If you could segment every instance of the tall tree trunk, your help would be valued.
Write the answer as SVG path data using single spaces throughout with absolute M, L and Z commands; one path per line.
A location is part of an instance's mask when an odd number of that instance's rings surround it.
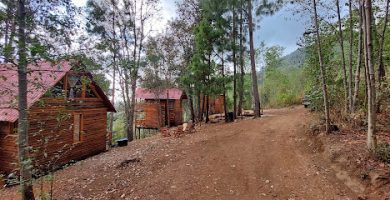
M 27 69 L 26 36 L 25 31 L 26 25 L 26 21 L 25 0 L 18 0 L 18 23 L 19 27 L 18 34 L 18 54 L 19 58 L 18 69 L 18 95 L 19 93 L 18 102 L 19 115 L 18 124 L 18 143 L 20 175 L 21 194 L 23 200 L 31 200 L 35 199 L 34 197 L 32 181 L 32 174 L 31 170 L 32 166 L 31 159 L 29 159 L 28 136 L 28 118 L 27 95 Z
M 383 28 L 380 37 L 378 52 L 378 76 L 379 90 L 383 89 L 382 88 L 382 83 L 384 80 L 386 74 L 383 59 L 383 51 L 384 47 L 385 35 L 387 27 L 389 10 L 389 0 L 387 0 L 385 11 L 384 22 Z M 382 98 L 378 96 L 377 112 L 380 112 L 380 107 Z
M 366 56 L 367 61 L 368 81 L 368 120 L 367 141 L 367 148 L 373 152 L 376 148 L 377 143 L 376 138 L 376 102 L 375 79 L 375 75 L 372 57 L 373 53 L 372 36 L 372 5 L 371 0 L 364 0 L 365 4 L 364 3 L 365 11 L 365 28 L 364 26 L 366 40 L 367 40 L 366 46 L 367 58 Z
M 203 122 L 201 121 L 203 121 L 203 116 L 205 112 L 205 108 L 206 96 L 205 94 L 202 94 L 202 104 L 201 113 L 199 117 L 199 121 Z
M 122 90 L 124 90 L 124 92 L 122 92 L 124 97 L 125 109 L 126 124 L 125 129 L 126 127 L 126 133 L 127 137 L 129 140 L 133 138 L 132 126 L 130 123 L 131 119 L 132 120 L 130 116 L 131 105 L 130 90 L 128 80 L 130 80 L 130 78 L 127 70 L 125 68 L 123 75 L 124 73 L 125 80 L 124 78 L 123 83 Z
M 208 123 L 209 121 L 209 98 L 210 100 L 209 95 L 207 95 L 206 100 L 206 121 L 204 122 Z
M 349 70 L 348 88 L 349 106 L 349 111 L 352 112 L 353 96 L 353 91 L 352 93 L 353 87 L 353 81 L 352 83 L 353 75 L 353 35 L 354 37 L 353 30 L 353 19 L 352 4 L 352 0 L 349 0 L 349 13 L 350 17 L 349 24 L 350 31 L 349 40 L 349 67 L 348 72 Z
M 356 110 L 356 104 L 359 92 L 360 80 L 360 74 L 361 69 L 363 52 L 362 53 L 363 47 L 363 13 L 362 9 L 363 9 L 362 5 L 359 5 L 359 32 L 358 51 L 358 60 L 356 70 L 355 72 L 354 91 L 352 103 L 352 107 L 351 112 L 355 112 Z
M 365 25 L 366 27 L 366 17 L 365 4 L 364 0 L 361 1 L 362 5 L 362 9 L 363 25 L 363 39 L 364 59 L 364 69 L 365 87 L 365 93 L 364 106 L 367 107 L 368 103 L 368 93 L 369 81 L 368 65 L 368 61 L 367 56 L 368 58 L 367 49 L 367 43 L 366 30 Z
M 254 47 L 253 28 L 252 9 L 252 4 L 251 0 L 249 0 L 248 3 L 248 21 L 249 27 L 248 25 L 249 30 L 250 46 L 250 55 L 251 65 L 252 87 L 254 104 L 254 114 L 255 118 L 261 116 L 260 109 L 260 101 L 258 88 L 257 75 L 255 63 L 255 51 Z
M 210 96 L 209 96 L 210 94 L 209 89 L 210 85 L 209 87 L 210 78 L 209 75 L 204 79 L 208 80 L 204 82 L 208 83 L 206 85 L 206 90 L 209 90 L 207 91 L 206 104 L 206 123 L 210 122 L 209 121 L 209 102 Z M 209 52 L 208 57 L 208 67 L 211 72 L 211 54 L 213 53 Z
M 194 124 L 195 122 L 195 116 L 194 103 L 193 98 L 194 94 L 193 96 L 193 91 L 190 84 L 189 86 L 188 84 L 188 96 L 189 102 L 191 119 Z
M 136 72 L 133 73 L 136 73 L 132 75 L 131 82 L 131 95 L 130 104 L 129 119 L 128 123 L 129 123 L 128 135 L 128 139 L 129 141 L 133 141 L 134 137 L 134 122 L 135 106 L 136 102 L 135 101 L 136 81 L 137 77 L 138 76 Z
M 198 99 L 198 114 L 197 118 L 198 116 L 198 121 L 201 122 L 202 120 L 202 111 L 203 113 L 202 109 L 203 105 L 202 107 L 203 103 L 203 98 L 199 90 L 196 92 L 198 93 L 197 97 L 198 95 L 197 101 Z
M 114 2 L 112 2 L 113 6 L 113 10 L 114 10 L 112 18 L 112 22 L 113 34 L 114 43 L 112 44 L 113 58 L 113 76 L 112 89 L 112 93 L 111 102 L 114 107 L 115 103 L 115 92 L 116 70 L 116 40 L 115 21 L 115 6 Z M 111 137 L 108 138 L 113 138 L 112 137 L 113 129 L 114 113 L 112 111 L 110 114 L 109 133 Z M 107 142 L 109 147 L 111 147 L 111 139 Z
M 382 82 L 384 77 L 385 77 L 385 70 L 383 60 L 383 53 L 384 47 L 385 35 L 387 27 L 389 10 L 389 0 L 387 0 L 385 11 L 384 23 L 381 35 L 380 34 L 380 39 L 378 53 L 378 80 L 380 84 Z
M 364 42 L 365 46 L 364 44 L 365 56 L 365 64 L 364 71 L 365 69 L 364 73 L 365 83 L 365 89 L 364 104 L 363 102 L 364 107 L 367 107 L 368 103 L 368 87 L 369 85 L 368 80 L 369 78 L 368 67 L 367 67 L 368 65 L 366 57 L 367 57 L 366 48 L 367 45 L 366 44 L 367 41 L 365 40 Z
M 232 46 L 233 72 L 233 118 L 236 119 L 237 117 L 237 71 L 236 52 L 236 13 L 234 3 L 232 9 L 233 13 L 232 36 Z
M 238 115 L 242 115 L 243 104 L 244 98 L 244 78 L 245 74 L 244 69 L 244 51 L 243 42 L 244 38 L 243 29 L 243 25 L 244 21 L 243 16 L 243 10 L 244 9 L 240 8 L 240 81 L 239 96 L 238 111 Z M 242 0 L 241 1 L 240 0 L 242 6 Z
M 344 40 L 342 28 L 341 19 L 340 9 L 339 0 L 336 0 L 337 11 L 338 21 L 338 27 L 339 41 L 341 49 L 342 63 L 343 76 L 344 92 L 344 104 L 345 110 L 348 114 L 349 110 L 349 106 L 348 105 L 352 102 L 349 102 L 349 96 L 348 92 L 350 91 L 348 87 L 347 80 L 346 66 L 345 57 L 344 44 Z
M 245 74 L 244 69 L 244 44 L 243 23 L 244 23 L 242 7 L 240 10 L 240 87 L 238 95 L 238 115 L 242 116 L 242 112 L 244 101 L 244 78 Z M 240 1 L 241 3 L 242 5 L 242 1 Z
M 116 87 L 115 89 L 116 72 L 116 63 L 115 59 L 116 55 L 114 53 L 113 63 L 114 61 L 113 68 L 113 78 L 112 93 L 111 102 L 114 107 L 115 104 L 115 93 Z M 112 111 L 110 114 L 109 133 L 110 135 L 108 143 L 109 147 L 111 147 L 111 142 L 113 130 L 114 113 Z
M 143 34 L 144 24 L 142 12 L 143 12 L 143 1 L 141 0 L 140 5 L 141 6 L 139 10 L 141 14 L 140 15 L 140 26 L 141 27 L 137 28 L 136 23 L 133 24 L 134 47 L 133 55 L 133 59 L 134 65 L 132 70 L 130 70 L 131 82 L 131 92 L 130 107 L 128 125 L 128 141 L 132 141 L 134 137 L 134 125 L 135 103 L 135 93 L 137 85 L 138 72 L 140 64 L 140 56 L 142 48 Z M 134 6 L 134 16 L 137 16 L 136 12 L 137 10 L 137 3 L 135 3 Z M 137 32 L 137 29 L 139 31 L 139 35 Z M 138 55 L 137 53 L 138 50 Z
M 223 98 L 224 108 L 224 112 L 225 122 L 228 122 L 229 121 L 228 116 L 228 114 L 226 102 L 226 91 L 225 76 L 224 55 L 222 51 L 221 61 L 222 63 L 221 67 L 221 71 L 223 79 Z
M 317 48 L 319 60 L 321 75 L 322 88 L 323 92 L 324 110 L 325 118 L 326 132 L 330 134 L 330 117 L 329 110 L 328 95 L 326 79 L 326 74 L 325 67 L 323 61 L 322 49 L 320 37 L 319 26 L 318 18 L 317 13 L 317 9 L 316 0 L 313 0 L 314 19 L 316 34 L 316 38 Z

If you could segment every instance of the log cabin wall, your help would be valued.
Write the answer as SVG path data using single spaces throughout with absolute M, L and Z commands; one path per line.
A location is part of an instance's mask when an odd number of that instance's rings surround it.
M 161 106 L 159 106 L 158 102 L 143 102 L 145 103 L 140 103 L 136 105 L 136 127 L 149 128 L 158 128 L 159 126 L 159 109 L 161 109 Z M 163 124 L 165 120 L 162 120 L 166 117 L 165 116 L 161 111 L 160 124 Z
M 14 126 L 14 123 L 6 122 L 0 122 L 0 173 L 3 173 L 8 174 L 14 171 L 17 167 L 18 160 L 17 155 L 18 155 L 17 140 L 16 142 L 17 138 L 16 132 L 15 134 L 13 130 Z
M 224 113 L 224 100 L 223 102 L 224 98 L 223 95 L 220 95 L 216 97 L 214 103 L 214 113 L 217 114 Z
M 183 114 L 182 99 L 177 99 L 179 100 L 175 100 L 174 105 L 175 120 L 174 121 L 175 124 L 173 125 L 177 126 L 183 124 Z
M 107 109 L 102 100 L 98 98 L 84 99 L 66 101 L 62 99 L 45 98 L 36 103 L 30 108 L 29 115 L 30 122 L 29 127 L 29 135 L 30 133 L 29 144 L 34 148 L 32 155 L 35 167 L 41 169 L 47 169 L 56 168 L 65 164 L 73 160 L 80 160 L 92 155 L 105 151 L 106 147 L 106 143 Z
M 208 97 L 209 101 L 209 114 L 219 114 L 224 113 L 224 108 L 223 95 L 219 95 L 215 97 L 210 96 Z M 203 112 L 206 112 L 207 101 L 203 102 L 203 100 L 203 95 L 201 95 L 200 100 L 201 103 L 200 103 L 202 106 L 202 102 L 204 105 L 205 111 Z
M 183 124 L 183 113 L 182 100 L 180 99 L 178 100 L 169 100 L 167 104 L 167 100 L 160 100 L 160 106 L 158 106 L 158 100 L 146 100 L 145 102 L 137 104 L 136 113 L 136 127 L 147 128 L 158 128 L 159 126 L 158 121 L 160 113 L 159 112 L 161 109 L 160 123 L 162 127 L 168 125 L 168 117 L 167 107 L 169 110 L 169 118 L 171 126 L 177 126 Z

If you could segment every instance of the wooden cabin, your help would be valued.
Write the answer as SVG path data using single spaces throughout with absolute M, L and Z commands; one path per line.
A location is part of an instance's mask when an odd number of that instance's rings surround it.
M 55 64 L 41 61 L 36 63 L 28 65 L 28 89 L 27 96 L 29 129 L 28 127 L 29 139 L 28 144 L 33 149 L 30 153 L 35 169 L 51 169 L 59 167 L 71 161 L 79 160 L 106 150 L 106 143 L 108 139 L 107 128 L 107 112 L 115 112 L 114 108 L 100 87 L 95 83 L 91 74 L 87 72 L 72 71 L 72 63 L 65 61 Z M 17 99 L 18 95 L 18 83 L 17 66 L 2 64 L 0 70 L 0 172 L 7 174 L 18 171 L 17 125 L 18 121 Z
M 210 115 L 215 114 L 220 114 L 224 113 L 224 96 L 222 95 L 219 95 L 215 96 L 208 96 L 209 104 L 209 113 Z M 200 100 L 200 104 L 201 106 L 203 102 L 203 105 L 206 110 L 207 102 L 208 101 L 204 101 L 203 95 L 201 95 Z
M 135 113 L 136 115 L 135 123 L 137 128 L 157 129 L 157 128 L 165 126 L 177 126 L 183 124 L 183 100 L 187 99 L 185 92 L 179 89 L 175 88 L 166 89 L 159 92 L 155 92 L 147 89 L 141 88 L 137 88 L 136 93 L 137 104 Z

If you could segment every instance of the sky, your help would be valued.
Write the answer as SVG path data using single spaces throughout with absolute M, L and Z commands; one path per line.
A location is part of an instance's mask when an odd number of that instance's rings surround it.
M 272 16 L 263 17 L 260 22 L 257 23 L 261 26 L 254 32 L 255 40 L 255 45 L 259 45 L 263 41 L 268 46 L 278 45 L 285 48 L 284 55 L 288 54 L 292 52 L 298 48 L 297 44 L 299 40 L 305 31 L 305 22 L 306 24 L 308 19 L 304 20 L 301 15 L 294 15 L 292 11 L 294 8 L 288 5 L 276 13 Z
M 292 7 L 289 5 L 279 11 L 272 16 L 263 17 L 257 24 L 257 28 L 254 34 L 255 48 L 259 46 L 262 41 L 268 46 L 278 45 L 285 48 L 284 55 L 288 54 L 292 52 L 298 48 L 297 43 L 305 30 L 305 22 L 301 20 L 303 16 L 297 16 L 293 15 L 292 11 Z M 159 28 L 161 32 L 168 21 L 176 16 L 175 9 L 175 0 L 161 0 L 161 5 L 160 16 L 156 22 L 154 28 L 158 30 Z M 85 5 L 87 0 L 72 0 L 76 5 L 81 7 Z

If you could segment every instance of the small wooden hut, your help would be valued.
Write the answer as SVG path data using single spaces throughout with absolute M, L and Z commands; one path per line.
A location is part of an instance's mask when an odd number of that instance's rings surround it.
M 159 92 L 157 92 L 147 89 L 141 88 L 136 89 L 136 95 L 137 103 L 135 113 L 136 111 L 136 118 L 135 123 L 137 128 L 153 129 L 157 129 L 164 126 L 177 126 L 183 124 L 183 100 L 187 98 L 185 92 L 179 89 L 175 88 L 166 89 Z
M 215 114 L 220 114 L 224 113 L 224 96 L 222 95 L 218 95 L 214 96 L 208 96 L 209 109 L 209 113 L 210 115 Z M 205 109 L 206 109 L 207 103 L 207 101 L 204 101 L 203 95 L 201 95 L 200 100 L 200 105 L 202 105 L 202 101 Z
M 74 160 L 79 160 L 106 150 L 106 143 L 109 137 L 107 133 L 107 112 L 115 112 L 115 109 L 102 90 L 93 80 L 92 76 L 89 72 L 72 71 L 72 63 L 65 61 L 55 64 L 42 61 L 28 65 L 28 83 L 27 102 L 28 106 L 29 138 L 28 145 L 33 148 L 29 155 L 32 159 L 35 169 L 50 169 L 59 167 Z M 18 171 L 17 125 L 19 116 L 17 107 L 18 87 L 18 79 L 17 66 L 2 64 L 0 68 L 0 172 L 7 174 Z

